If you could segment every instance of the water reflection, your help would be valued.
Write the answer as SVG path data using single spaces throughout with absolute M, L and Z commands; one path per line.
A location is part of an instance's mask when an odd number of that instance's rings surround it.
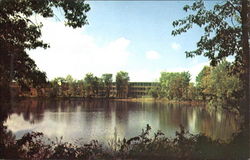
M 219 138 L 226 139 L 230 137 L 232 133 L 236 131 L 239 125 L 232 115 L 224 111 L 210 111 L 203 108 L 205 107 L 196 107 L 185 105 L 175 105 L 160 103 L 143 103 L 127 102 L 105 101 L 91 101 L 69 100 L 59 100 L 55 101 L 48 100 L 44 101 L 32 100 L 25 100 L 12 107 L 12 112 L 5 123 L 12 132 L 19 138 L 25 133 L 31 131 L 37 131 L 42 132 L 49 137 L 57 137 L 64 136 L 63 140 L 72 141 L 81 137 L 84 141 L 88 141 L 92 139 L 97 139 L 101 141 L 106 141 L 114 137 L 115 127 L 119 137 L 131 137 L 139 134 L 144 127 L 148 124 L 152 126 L 153 131 L 161 130 L 169 136 L 173 137 L 181 124 L 192 133 L 196 134 L 201 132 L 213 138 Z

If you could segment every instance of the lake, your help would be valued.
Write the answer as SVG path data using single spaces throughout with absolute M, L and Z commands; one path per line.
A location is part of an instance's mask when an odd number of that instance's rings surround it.
M 114 138 L 114 133 L 117 132 L 118 137 L 122 138 L 124 137 L 128 138 L 140 134 L 143 128 L 148 124 L 152 127 L 152 133 L 160 130 L 169 137 L 174 137 L 181 123 L 190 133 L 197 134 L 201 132 L 213 138 L 227 139 L 239 128 L 239 123 L 235 120 L 235 116 L 225 111 L 208 110 L 203 106 L 195 106 L 179 104 L 175 105 L 158 102 L 132 102 L 110 101 L 92 100 L 94 101 L 72 100 L 39 100 L 29 99 L 20 102 L 12 107 L 12 111 L 5 122 L 9 129 L 19 138 L 26 133 L 32 131 L 42 132 L 47 136 L 51 138 L 60 137 L 62 136 L 64 141 L 73 141 L 81 138 L 84 142 L 88 142 L 93 139 L 103 142 L 107 142 Z

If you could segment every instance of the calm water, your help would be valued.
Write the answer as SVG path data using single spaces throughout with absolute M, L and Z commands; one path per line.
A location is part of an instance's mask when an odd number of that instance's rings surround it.
M 12 112 L 5 123 L 12 132 L 19 138 L 24 134 L 31 131 L 37 131 L 42 132 L 50 138 L 63 136 L 63 140 L 70 141 L 80 138 L 87 142 L 94 139 L 104 142 L 113 138 L 115 130 L 117 131 L 119 138 L 137 136 L 148 123 L 152 127 L 152 131 L 162 130 L 167 136 L 172 137 L 175 135 L 175 131 L 179 129 L 179 125 L 181 124 L 192 133 L 196 134 L 201 132 L 214 138 L 220 138 L 225 139 L 229 138 L 232 133 L 237 130 L 238 124 L 235 119 L 234 116 L 226 112 L 218 111 L 210 111 L 198 106 L 195 107 L 187 105 L 173 105 L 161 103 L 146 103 L 126 102 L 104 101 L 91 101 L 69 100 L 47 101 L 28 100 L 20 102 L 17 106 L 12 107 Z

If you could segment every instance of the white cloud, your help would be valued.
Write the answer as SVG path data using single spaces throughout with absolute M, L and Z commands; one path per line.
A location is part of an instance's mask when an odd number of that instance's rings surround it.
M 196 77 L 203 68 L 204 66 L 209 65 L 209 62 L 204 62 L 202 63 L 197 63 L 185 68 L 178 67 L 174 68 L 171 68 L 164 71 L 169 72 L 183 72 L 185 71 L 190 73 L 191 75 L 191 82 L 195 82 Z
M 160 72 L 163 70 L 152 70 L 137 68 L 133 68 L 129 67 L 129 58 L 131 58 L 132 53 L 127 50 L 131 41 L 123 37 L 120 37 L 109 42 L 105 42 L 106 45 L 100 46 L 95 42 L 95 38 L 85 33 L 84 29 L 73 29 L 69 27 L 65 27 L 62 22 L 58 22 L 48 19 L 40 19 L 44 25 L 42 29 L 42 39 L 50 44 L 51 48 L 45 49 L 39 49 L 28 51 L 29 55 L 34 59 L 39 68 L 47 73 L 47 75 L 50 80 L 59 76 L 65 77 L 66 75 L 70 74 L 77 79 L 82 79 L 86 73 L 91 72 L 98 76 L 104 73 L 111 73 L 115 76 L 118 71 L 123 70 L 128 72 L 130 77 L 131 81 L 154 81 L 160 77 Z M 167 71 L 178 72 L 185 71 L 189 71 L 192 76 L 192 81 L 194 82 L 196 76 L 207 63 L 203 63 L 193 62 L 190 67 L 184 68 L 168 68 Z M 161 55 L 157 52 L 152 50 L 145 53 L 146 58 L 152 60 L 159 59 Z M 180 45 L 172 42 L 171 47 L 176 50 L 181 49 Z
M 171 43 L 171 48 L 175 50 L 180 50 L 181 49 L 181 45 L 175 42 Z
M 146 54 L 146 58 L 151 60 L 155 60 L 160 58 L 160 54 L 158 52 L 151 50 L 152 51 L 147 51 Z
M 190 63 L 192 64 L 188 67 L 175 67 L 169 68 L 165 70 L 158 70 L 160 69 L 154 70 L 148 70 L 144 69 L 134 70 L 128 70 L 129 74 L 130 78 L 131 76 L 131 81 L 135 81 L 139 82 L 146 81 L 157 81 L 160 77 L 160 73 L 163 72 L 183 72 L 185 71 L 190 73 L 191 75 L 191 82 L 195 82 L 196 77 L 203 68 L 204 66 L 209 65 L 209 62 L 204 62 L 200 63 L 196 62 L 198 63 Z
M 41 70 L 46 72 L 49 79 L 52 79 L 56 77 L 61 76 L 65 77 L 67 74 L 71 74 L 74 78 L 78 79 L 82 79 L 86 73 L 91 72 L 98 76 L 104 73 L 115 73 L 120 70 L 124 70 L 124 69 L 128 63 L 128 59 L 131 54 L 127 49 L 130 43 L 128 39 L 121 37 L 110 42 L 106 45 L 101 47 L 96 44 L 94 38 L 86 34 L 83 29 L 73 29 L 69 27 L 65 27 L 63 23 L 54 21 L 47 19 L 40 19 L 44 25 L 42 29 L 42 39 L 50 44 L 51 48 L 45 49 L 39 49 L 28 51 L 31 58 L 35 60 L 36 63 Z
M 127 72 L 129 72 L 129 76 L 131 77 L 130 81 L 133 82 L 142 82 L 146 81 L 151 82 L 157 81 L 157 80 L 160 76 L 160 72 L 162 71 L 158 70 L 152 71 L 144 69 L 139 69 L 141 70 L 132 70 Z

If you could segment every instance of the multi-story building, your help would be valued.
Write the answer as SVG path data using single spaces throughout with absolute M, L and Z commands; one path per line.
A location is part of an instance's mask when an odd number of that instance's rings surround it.
M 120 98 L 138 98 L 148 95 L 148 90 L 157 85 L 157 82 L 129 82 L 127 87 L 125 88 L 127 88 L 123 94 L 123 97 Z M 115 83 L 114 83 L 111 88 L 110 97 L 114 97 L 118 98 L 120 97 L 117 97 L 117 91 Z
M 148 91 L 153 87 L 156 86 L 157 83 L 155 82 L 129 82 L 128 93 L 128 97 L 139 98 L 143 96 L 144 96 L 148 95 Z

